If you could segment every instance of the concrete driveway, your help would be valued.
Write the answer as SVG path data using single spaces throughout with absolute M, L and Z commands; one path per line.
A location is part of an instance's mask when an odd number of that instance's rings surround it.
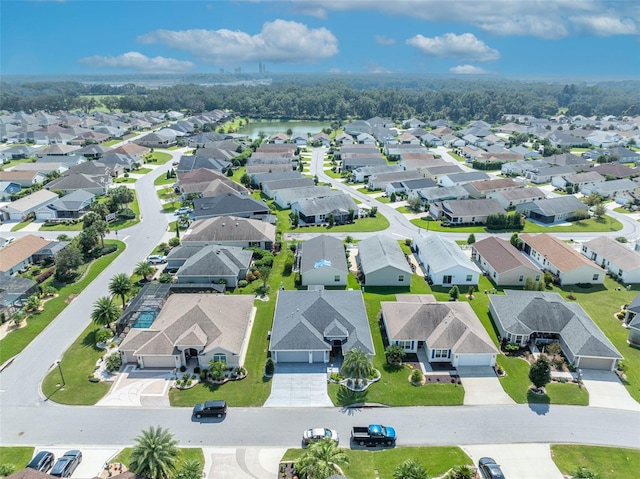
M 289 363 L 278 363 L 272 381 L 271 393 L 263 407 L 334 407 L 327 393 L 327 366 L 323 364 Z
M 98 406 L 118 406 L 122 407 L 141 406 L 169 406 L 168 392 L 173 379 L 173 370 L 156 370 L 152 369 L 138 370 L 132 365 L 127 365 L 121 373 L 119 373 L 107 395 L 96 404 Z
M 66 447 L 48 447 L 36 448 L 34 455 L 42 450 L 45 450 L 53 453 L 56 459 L 60 458 L 67 450 L 77 449 L 82 452 L 82 461 L 71 476 L 71 479 L 89 479 L 99 477 L 103 470 L 106 463 L 119 453 L 120 448 L 107 448 L 87 447 L 85 446 L 79 447 L 71 445 Z
M 582 381 L 589 394 L 589 406 L 596 407 L 631 410 L 640 412 L 640 404 L 633 399 L 628 392 L 615 373 L 611 371 L 590 370 L 582 369 Z
M 457 371 L 461 379 L 465 392 L 463 405 L 485 405 L 514 404 L 514 401 L 505 393 L 495 372 L 492 367 L 477 367 L 468 366 L 464 367 L 458 367 Z
M 278 476 L 278 465 L 287 448 L 245 448 L 221 447 L 219 448 L 203 448 L 205 461 L 203 478 L 208 479 L 272 479 Z
M 462 446 L 463 450 L 469 455 L 477 468 L 478 460 L 482 457 L 491 457 L 500 465 L 505 477 L 512 479 L 563 479 L 563 476 L 551 458 L 550 448 L 548 444 L 504 444 L 500 445 L 489 444 L 483 445 Z

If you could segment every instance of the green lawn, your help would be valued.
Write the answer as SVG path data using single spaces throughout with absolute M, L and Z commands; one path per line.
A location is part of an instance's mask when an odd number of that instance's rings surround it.
M 184 462 L 188 460 L 194 460 L 199 462 L 203 470 L 204 466 L 204 458 L 203 449 L 195 447 L 191 448 L 183 447 L 179 449 L 180 453 L 176 465 L 176 470 L 179 470 Z M 121 463 L 127 466 L 127 469 L 130 466 L 131 456 L 133 450 L 132 446 L 121 450 L 109 463 Z M 134 442 L 134 438 L 130 439 Z
M 113 139 L 115 140 L 110 140 L 102 143 L 102 146 L 109 147 L 121 142 L 123 140 L 119 139 Z
M 300 232 L 300 233 L 315 232 L 370 232 L 386 230 L 389 226 L 389 221 L 379 211 L 375 217 L 370 217 L 357 219 L 353 224 L 339 225 L 331 227 L 316 226 L 302 227 L 293 229 L 290 225 L 288 229 L 278 231 L 289 232 Z M 288 212 L 287 214 L 287 222 L 288 220 Z
M 397 448 L 374 451 L 343 449 L 349 459 L 349 464 L 342 468 L 347 477 L 354 479 L 370 479 L 374 478 L 385 479 L 393 479 L 395 469 L 407 459 L 413 459 L 419 461 L 426 469 L 430 477 L 440 477 L 455 465 L 473 465 L 472 460 L 458 447 L 395 447 Z M 300 449 L 289 449 L 284 455 L 282 461 L 289 461 L 297 459 L 304 451 Z
M 131 184 L 136 182 L 137 180 L 136 178 L 128 177 L 120 177 L 115 179 L 112 181 L 116 184 Z
M 466 159 L 463 157 L 457 154 L 452 151 L 448 151 L 449 155 L 458 161 L 464 163 L 466 162 Z
M 160 165 L 164 164 L 168 161 L 172 159 L 172 155 L 168 153 L 161 151 L 156 151 L 145 157 L 145 162 Z
M 68 299 L 81 293 L 124 249 L 124 243 L 117 241 L 107 240 L 104 242 L 118 245 L 118 251 L 94 261 L 80 281 L 60 287 L 58 291 L 58 296 L 46 302 L 43 311 L 31 315 L 27 320 L 27 326 L 21 328 L 12 332 L 0 341 L 0 365 L 20 352 L 62 311 L 66 308 Z
M 32 220 L 34 219 L 30 219 L 20 222 L 12 227 L 11 230 L 12 232 L 21 230 L 34 221 Z
M 154 169 L 148 168 L 140 168 L 138 169 L 133 171 L 134 174 L 138 174 L 143 175 L 151 172 Z
M 168 185 L 172 185 L 173 184 L 177 181 L 176 178 L 166 178 L 166 175 L 161 175 L 155 179 L 154 182 L 154 186 Z
M 597 446 L 569 445 L 551 445 L 552 458 L 562 473 L 566 475 L 574 473 L 577 467 L 586 467 L 597 474 L 598 479 L 617 479 L 637 477 L 640 470 L 640 450 Z
M 324 169 L 323 172 L 328 176 L 335 179 L 339 179 L 343 177 L 342 176 L 340 172 L 336 172 L 332 171 L 329 167 L 329 169 Z
M 15 471 L 18 471 L 26 467 L 26 466 L 33 456 L 34 451 L 34 447 L 12 447 L 0 446 L 0 464 L 11 464 L 15 466 Z

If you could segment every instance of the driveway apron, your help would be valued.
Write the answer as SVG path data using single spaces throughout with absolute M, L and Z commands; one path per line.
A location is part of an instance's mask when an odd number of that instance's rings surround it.
M 271 393 L 263 407 L 334 407 L 327 393 L 327 366 L 323 364 L 289 363 L 278 363 L 272 381 Z
M 107 395 L 96 404 L 98 406 L 169 406 L 168 392 L 173 379 L 173 370 L 155 370 L 151 369 L 141 370 L 137 370 L 133 365 L 127 365 L 124 369 L 118 376 Z
M 222 447 L 218 448 L 203 448 L 205 460 L 203 479 L 272 479 L 278 476 L 278 466 L 281 458 L 286 451 L 286 448 L 245 448 Z
M 461 379 L 465 392 L 463 405 L 486 405 L 509 404 L 514 404 L 514 402 L 504 391 L 492 367 L 458 367 L 457 371 Z
M 615 373 L 611 371 L 588 370 L 582 369 L 582 381 L 589 394 L 589 406 L 596 407 L 631 410 L 640 412 L 640 404 L 632 398 Z
M 492 457 L 500 466 L 506 478 L 513 479 L 560 479 L 564 477 L 551 458 L 550 446 L 546 444 L 489 444 L 483 445 L 462 446 L 463 450 L 470 456 L 476 466 L 480 457 Z

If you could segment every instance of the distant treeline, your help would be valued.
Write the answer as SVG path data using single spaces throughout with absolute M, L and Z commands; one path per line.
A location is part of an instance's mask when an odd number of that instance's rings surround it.
M 124 111 L 177 110 L 193 113 L 216 109 L 230 109 L 242 116 L 254 118 L 340 120 L 351 118 L 365 119 L 378 116 L 399 120 L 415 117 L 422 120 L 445 118 L 461 125 L 474 118 L 496 123 L 506 112 L 545 118 L 564 110 L 568 115 L 601 116 L 640 115 L 640 82 L 633 81 L 600 83 L 593 85 L 562 84 L 498 80 L 486 81 L 389 76 L 354 76 L 335 79 L 297 75 L 279 78 L 269 85 L 219 85 L 205 86 L 185 83 L 155 89 L 131 83 L 119 86 L 73 82 L 2 83 L 0 90 L 0 109 L 26 112 L 81 109 L 88 111 L 98 106 Z

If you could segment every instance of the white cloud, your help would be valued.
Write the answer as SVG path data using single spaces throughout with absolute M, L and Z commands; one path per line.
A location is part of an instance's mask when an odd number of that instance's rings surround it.
M 276 20 L 264 24 L 260 33 L 253 35 L 241 31 L 196 29 L 180 31 L 158 30 L 139 36 L 137 40 L 141 43 L 148 44 L 159 43 L 175 49 L 188 51 L 206 63 L 227 65 L 253 61 L 266 61 L 286 63 L 310 63 L 333 56 L 338 53 L 338 40 L 327 28 L 310 29 L 306 25 L 292 21 Z
M 628 18 L 618 18 L 608 15 L 602 16 L 577 16 L 569 18 L 576 27 L 586 32 L 599 36 L 610 36 L 620 34 L 635 34 L 638 30 L 634 21 Z
M 139 52 L 131 51 L 118 56 L 94 56 L 82 58 L 78 62 L 96 68 L 104 68 L 127 69 L 150 73 L 174 73 L 192 70 L 195 66 L 192 62 L 157 56 L 153 58 L 148 57 Z
M 396 43 L 396 39 L 388 37 L 384 35 L 375 35 L 374 39 L 377 44 L 384 45 L 392 45 Z
M 486 74 L 490 73 L 490 72 L 482 68 L 467 64 L 450 68 L 449 72 L 455 74 Z
M 391 73 L 391 71 L 385 68 L 381 65 L 375 62 L 371 61 L 368 61 L 363 67 L 363 71 L 367 73 L 379 74 L 380 73 Z
M 419 34 L 407 40 L 406 43 L 417 48 L 425 55 L 439 57 L 464 59 L 468 60 L 484 62 L 494 61 L 500 58 L 500 53 L 496 50 L 489 47 L 483 42 L 470 33 L 466 33 L 459 35 L 452 33 L 447 33 L 443 35 L 430 38 Z

